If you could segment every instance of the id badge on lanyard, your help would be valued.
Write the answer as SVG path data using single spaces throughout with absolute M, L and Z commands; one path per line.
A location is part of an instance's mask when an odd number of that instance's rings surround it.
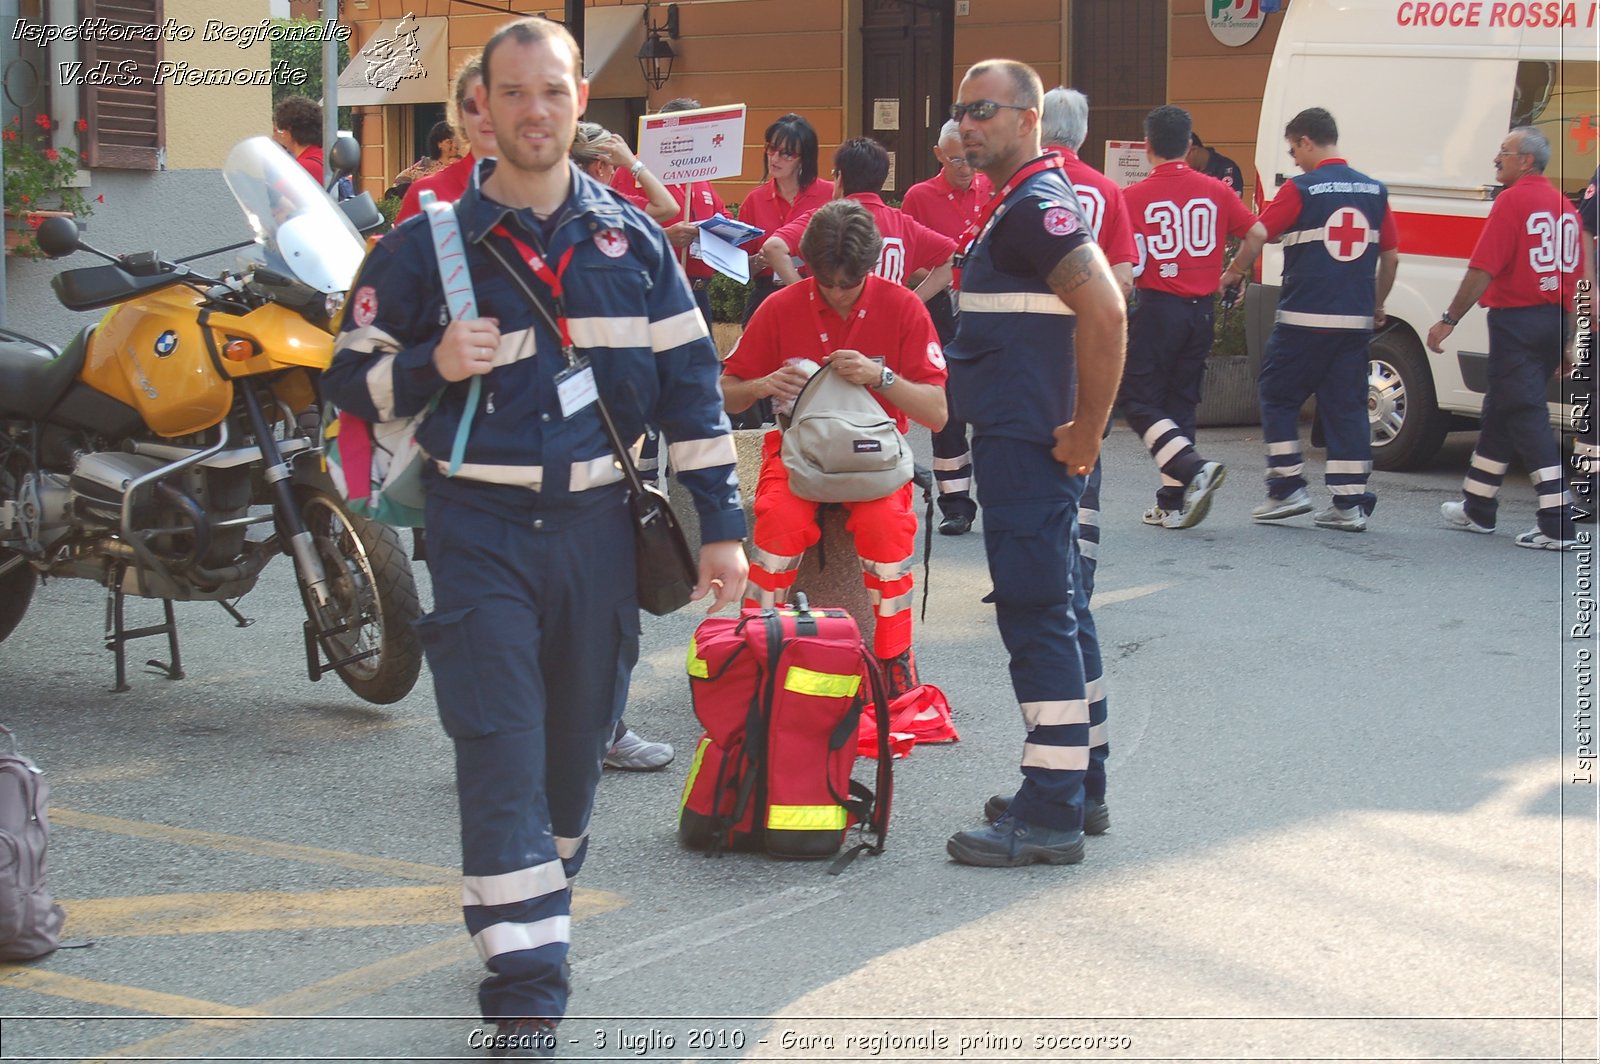
M 563 353 L 568 365 L 554 377 L 558 400 L 563 419 L 569 419 L 594 403 L 598 397 L 598 386 L 592 365 L 586 357 L 577 354 L 571 340 L 569 326 L 564 307 L 563 278 L 576 247 L 569 247 L 553 271 L 542 255 L 502 225 L 496 227 L 495 232 L 509 240 L 538 277 L 550 286 L 557 311 L 555 322 Z

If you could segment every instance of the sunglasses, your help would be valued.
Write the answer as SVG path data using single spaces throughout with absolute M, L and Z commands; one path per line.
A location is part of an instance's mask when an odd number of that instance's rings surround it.
M 979 100 L 966 104 L 956 103 L 951 105 L 950 118 L 958 121 L 969 114 L 974 120 L 985 121 L 994 118 L 1000 108 L 1023 110 L 1031 109 L 1023 106 L 1002 103 L 990 100 Z
M 772 145 L 767 145 L 765 149 L 767 155 L 785 160 L 795 160 L 800 158 L 799 153 L 782 149 Z
M 833 290 L 847 290 L 855 288 L 863 284 L 866 274 L 852 278 L 838 278 L 831 282 L 818 277 L 814 278 L 818 288 Z
M 474 95 L 468 95 L 462 100 L 460 108 L 463 113 L 472 117 L 478 117 L 480 113 L 478 104 Z

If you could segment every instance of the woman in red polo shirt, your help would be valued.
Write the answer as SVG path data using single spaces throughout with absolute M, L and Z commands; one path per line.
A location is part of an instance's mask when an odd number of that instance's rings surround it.
M 780 227 L 815 210 L 833 199 L 833 181 L 818 178 L 819 145 L 816 131 L 802 115 L 790 113 L 773 122 L 765 131 L 763 182 L 744 199 L 739 211 L 739 221 L 761 227 L 764 233 L 747 244 L 758 251 L 752 260 L 753 279 L 741 322 L 748 324 L 757 307 L 776 289 L 772 273 L 759 255 L 760 246 Z

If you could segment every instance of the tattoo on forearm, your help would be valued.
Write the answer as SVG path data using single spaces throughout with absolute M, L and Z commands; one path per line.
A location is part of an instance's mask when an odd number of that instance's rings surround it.
M 1085 244 L 1062 259 L 1051 272 L 1047 280 L 1048 285 L 1057 296 L 1065 300 L 1075 290 L 1101 276 L 1103 271 L 1097 268 L 1094 245 Z

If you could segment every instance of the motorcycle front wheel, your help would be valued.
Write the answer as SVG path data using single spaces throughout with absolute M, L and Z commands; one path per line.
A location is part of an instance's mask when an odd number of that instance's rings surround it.
M 10 550 L 0 549 L 0 575 L 0 642 L 4 641 L 19 624 L 26 612 L 35 589 L 37 578 L 35 571 L 22 558 Z
M 328 577 L 332 601 L 322 620 L 330 627 L 348 627 L 346 631 L 321 637 L 324 652 L 334 661 L 373 652 L 336 670 L 345 684 L 365 701 L 382 705 L 394 703 L 409 694 L 419 674 L 423 654 L 412 625 L 421 614 L 412 568 L 395 530 L 352 514 L 338 497 L 315 489 L 298 492 L 300 511 Z M 315 620 L 316 612 L 307 594 L 307 608 Z

